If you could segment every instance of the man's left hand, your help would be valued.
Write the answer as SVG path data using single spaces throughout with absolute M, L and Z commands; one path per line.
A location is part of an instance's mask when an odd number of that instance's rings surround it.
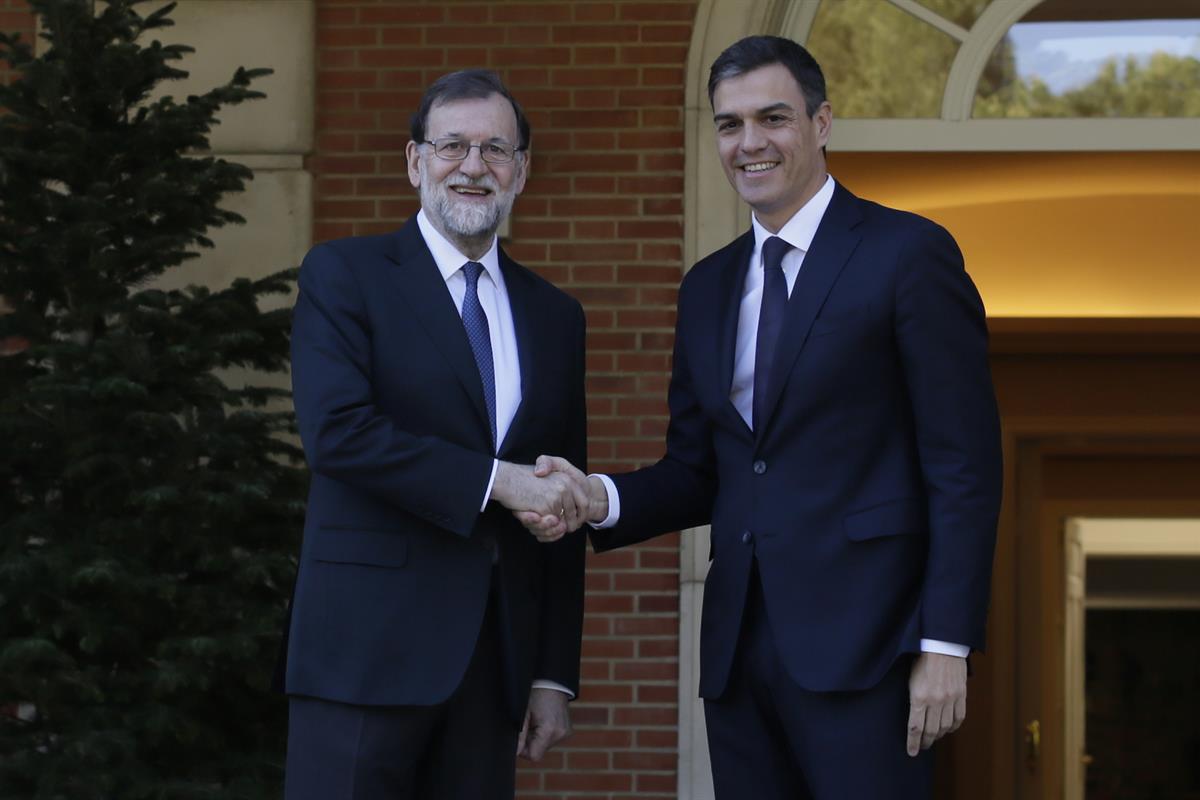
M 544 688 L 532 688 L 524 723 L 518 739 L 517 755 L 535 762 L 540 761 L 548 749 L 570 736 L 572 732 L 568 708 L 569 696 L 561 691 Z
M 535 461 L 534 476 L 540 478 L 562 477 L 567 480 L 573 494 L 577 513 L 574 520 L 560 516 L 541 514 L 535 511 L 517 509 L 512 512 L 516 517 L 539 541 L 544 543 L 556 541 L 567 533 L 573 532 L 585 522 L 601 523 L 608 515 L 608 496 L 603 484 L 598 477 L 586 475 L 564 458 L 542 455 Z
M 929 749 L 936 740 L 960 727 L 966 716 L 966 691 L 967 669 L 965 658 L 923 651 L 915 661 L 909 678 L 910 708 L 907 731 L 907 751 L 909 756 L 916 756 L 921 749 Z

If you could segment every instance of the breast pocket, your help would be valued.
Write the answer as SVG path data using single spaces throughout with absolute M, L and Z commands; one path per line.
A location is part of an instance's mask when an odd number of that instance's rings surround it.
M 810 332 L 810 338 L 816 338 L 847 330 L 852 330 L 866 318 L 865 310 L 860 308 L 852 308 L 823 313 L 814 320 Z
M 324 526 L 316 530 L 316 537 L 310 548 L 311 557 L 319 562 L 342 564 L 349 564 L 393 568 L 403 568 L 408 562 L 408 535 L 398 532 L 388 532 Z

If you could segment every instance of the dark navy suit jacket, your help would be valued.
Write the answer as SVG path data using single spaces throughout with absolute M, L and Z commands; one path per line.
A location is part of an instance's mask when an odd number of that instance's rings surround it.
M 921 637 L 982 647 L 1002 474 L 998 416 L 989 370 L 984 309 L 951 236 L 928 220 L 859 199 L 839 185 L 812 242 L 790 297 L 772 371 L 765 426 L 752 432 L 729 401 L 741 291 L 753 246 L 752 231 L 701 261 L 687 274 L 680 288 L 666 456 L 654 466 L 614 477 L 622 505 L 618 526 L 591 534 L 597 550 L 622 546 L 663 532 L 712 523 L 712 559 L 705 587 L 701 637 L 701 696 L 719 698 L 728 680 L 755 550 L 769 618 L 782 661 L 799 686 L 818 691 L 864 689 L 876 684 L 901 653 L 918 651 Z
M 395 234 L 339 240 L 316 246 L 302 264 L 291 342 L 295 409 L 312 478 L 287 652 L 286 689 L 289 693 L 363 705 L 435 704 L 446 699 L 459 684 L 471 657 L 495 573 L 498 589 L 508 702 L 519 725 L 533 678 L 549 678 L 577 692 L 582 619 L 584 536 L 570 535 L 551 545 L 539 544 L 507 511 L 492 502 L 480 513 L 494 459 L 479 373 L 454 302 L 413 218 Z M 522 402 L 498 453 L 502 459 L 531 464 L 540 453 L 559 453 L 585 461 L 584 318 L 579 303 L 500 252 L 500 261 L 513 313 L 521 371 Z

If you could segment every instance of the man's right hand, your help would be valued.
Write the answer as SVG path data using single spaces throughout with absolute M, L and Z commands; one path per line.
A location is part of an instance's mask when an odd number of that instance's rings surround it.
M 909 756 L 917 756 L 920 750 L 929 749 L 935 741 L 960 727 L 966 716 L 966 697 L 967 667 L 965 658 L 924 651 L 915 660 L 909 677 L 910 705 L 906 747 Z
M 555 541 L 566 533 L 574 531 L 585 522 L 602 522 L 608 515 L 608 495 L 601 480 L 596 477 L 588 477 L 568 461 L 560 457 L 541 455 L 537 460 L 534 470 L 535 477 L 548 478 L 560 477 L 569 481 L 575 488 L 578 514 L 575 518 L 565 518 L 553 515 L 546 515 L 527 510 L 514 510 L 514 515 L 539 541 L 548 542 Z

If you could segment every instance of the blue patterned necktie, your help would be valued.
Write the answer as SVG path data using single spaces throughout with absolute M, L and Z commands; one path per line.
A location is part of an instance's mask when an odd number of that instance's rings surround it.
M 496 394 L 493 356 L 491 346 L 488 320 L 478 298 L 477 286 L 483 267 L 479 262 L 468 261 L 462 268 L 466 281 L 466 288 L 462 308 L 462 320 L 481 378 L 490 426 L 493 450 L 496 446 Z
M 792 246 L 779 237 L 772 236 L 764 242 L 762 250 L 764 273 L 763 293 L 757 332 L 752 412 L 753 427 L 756 432 L 765 421 L 769 376 L 780 332 L 783 325 L 788 297 L 786 279 L 782 267 L 782 260 Z

